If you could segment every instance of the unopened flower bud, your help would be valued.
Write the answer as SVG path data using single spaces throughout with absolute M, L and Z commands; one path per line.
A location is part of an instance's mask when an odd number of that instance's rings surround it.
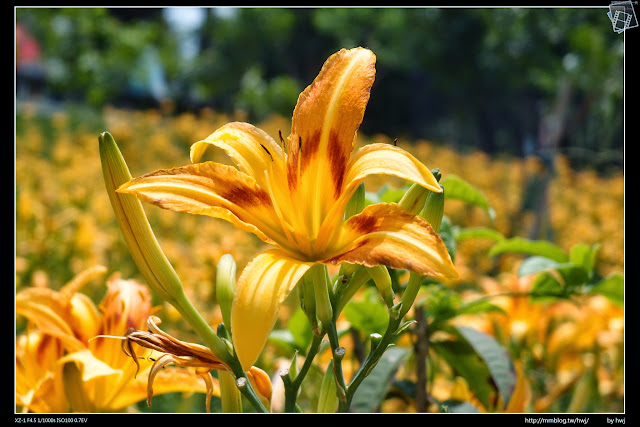
M 414 214 L 418 214 L 422 211 L 428 196 L 434 191 L 423 187 L 416 183 L 413 183 L 399 202 L 399 205 L 403 207 L 408 213 Z M 438 168 L 434 168 L 431 172 L 437 181 L 440 181 L 441 174 Z
M 235 261 L 232 255 L 228 254 L 224 254 L 218 261 L 216 275 L 216 297 L 221 310 L 224 323 L 227 331 L 231 330 L 230 316 L 232 304 L 234 296 L 236 279 L 236 271 L 237 269 Z
M 337 386 L 333 370 L 332 363 L 334 361 L 330 361 L 323 377 L 320 388 L 317 410 L 318 413 L 334 413 L 338 407 Z
M 311 267 L 308 273 L 313 283 L 315 299 L 317 317 L 323 324 L 327 324 L 331 322 L 333 318 L 333 310 L 329 295 L 329 289 L 330 283 L 326 267 L 322 264 L 316 264 Z
M 132 178 L 125 161 L 113 137 L 107 132 L 103 132 L 99 137 L 99 148 L 106 189 L 114 211 L 124 239 L 135 262 L 148 284 L 155 293 L 166 301 L 173 303 L 183 291 L 182 283 L 159 245 L 151 228 L 141 203 L 135 195 L 119 193 L 115 190 Z
M 425 201 L 430 190 L 421 186 L 414 182 L 400 200 L 399 205 L 403 207 L 408 213 L 414 214 L 418 214 L 423 209 Z
M 371 335 L 370 333 L 371 351 L 375 350 L 380 343 L 382 339 L 382 335 L 381 335 L 378 333 L 372 333 Z
M 270 378 L 266 372 L 259 368 L 252 366 L 246 373 L 250 381 L 252 386 L 257 393 L 258 397 L 261 401 L 265 407 L 269 408 L 272 397 L 273 390 Z
M 436 233 L 439 232 L 444 212 L 444 188 L 440 186 L 443 190 L 441 193 L 429 192 L 421 216 L 430 223 Z
M 390 275 L 386 266 L 382 265 L 378 265 L 373 267 L 367 267 L 370 276 L 373 280 L 377 288 L 387 307 L 393 306 L 394 301 L 394 293 L 392 287 L 392 283 Z
M 234 378 L 232 374 L 224 370 L 218 371 L 218 381 L 220 392 L 220 397 L 222 409 L 222 412 L 227 413 L 238 413 L 242 412 L 242 403 L 241 394 L 237 386 Z
M 185 294 L 181 281 L 159 245 L 149 223 L 141 203 L 135 195 L 122 193 L 115 191 L 122 185 L 132 179 L 131 175 L 124 159 L 113 137 L 107 131 L 99 135 L 99 148 L 104 179 L 107 192 L 118 223 L 127 246 L 138 268 L 152 291 L 164 300 L 172 305 L 200 332 L 205 334 L 203 338 L 212 351 L 219 357 L 226 359 L 230 356 L 226 346 L 210 328 L 188 300 Z
M 317 327 L 316 309 L 315 294 L 313 282 L 309 275 L 305 274 L 300 280 L 297 287 L 299 294 L 301 308 L 307 317 L 312 329 Z

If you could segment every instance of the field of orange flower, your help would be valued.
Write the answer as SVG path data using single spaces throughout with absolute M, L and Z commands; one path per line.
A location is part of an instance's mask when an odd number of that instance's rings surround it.
M 397 412 L 461 410 L 495 412 L 624 412 L 624 310 L 621 302 L 602 293 L 577 292 L 568 298 L 531 298 L 530 292 L 550 269 L 521 274 L 525 253 L 496 249 L 496 243 L 514 237 L 530 238 L 536 229 L 574 261 L 580 252 L 590 259 L 589 277 L 608 278 L 624 272 L 624 174 L 601 176 L 592 170 L 574 171 L 566 158 L 558 157 L 547 167 L 537 158 L 494 158 L 480 152 L 459 153 L 443 144 L 399 139 L 397 143 L 431 168 L 440 168 L 443 181 L 460 177 L 486 199 L 486 207 L 453 198 L 445 202 L 446 225 L 455 239 L 455 265 L 461 277 L 456 281 L 423 286 L 415 308 L 440 335 L 431 336 L 426 375 L 420 373 L 420 340 L 412 332 L 400 337 L 397 347 L 411 349 L 396 369 L 375 410 Z M 134 177 L 153 170 L 188 164 L 190 146 L 229 121 L 244 119 L 241 112 L 233 118 L 210 110 L 173 114 L 169 105 L 165 110 L 134 111 L 108 108 L 98 113 L 80 110 L 42 114 L 37 104 L 22 106 L 16 118 L 15 175 L 15 275 L 17 294 L 34 287 L 58 291 L 84 272 L 103 265 L 102 274 L 89 277 L 79 291 L 98 305 L 106 296 L 107 282 L 119 277 L 144 282 L 125 245 L 105 189 L 98 149 L 98 135 L 105 130 L 113 135 Z M 186 293 L 207 322 L 215 326 L 222 320 L 213 284 L 218 262 L 224 253 L 233 255 L 239 272 L 267 244 L 221 220 L 194 215 L 180 215 L 147 205 L 143 206 L 162 248 L 182 280 Z M 439 327 L 440 323 L 489 334 L 509 353 L 515 374 L 509 406 L 500 400 L 498 389 L 482 385 L 461 368 L 469 361 L 456 360 L 445 336 L 452 331 Z M 289 364 L 293 353 L 284 334 L 275 334 L 258 362 L 273 379 L 272 409 L 279 410 L 277 369 Z M 165 331 L 185 341 L 198 341 L 175 309 L 153 297 Z M 359 332 L 377 332 L 376 324 L 368 331 L 358 320 L 356 305 L 346 310 L 340 324 L 350 337 L 347 352 L 357 355 L 362 342 Z M 188 399 L 171 399 L 170 394 L 154 397 L 152 411 L 203 411 L 200 401 L 190 406 Z M 298 403 L 305 412 L 314 412 L 316 395 L 323 375 L 321 371 L 312 371 L 308 377 L 319 381 L 303 389 Z M 393 191 L 405 188 L 402 181 L 381 182 L 365 180 L 368 197 L 392 197 Z M 294 301 L 282 308 L 277 332 L 295 333 L 292 326 L 301 315 Z M 274 117 L 256 125 L 274 137 L 292 127 L 288 119 Z M 359 135 L 358 144 L 377 142 L 393 143 L 394 135 Z M 414 386 L 427 378 L 428 405 L 423 407 Z M 17 315 L 17 346 L 30 328 L 24 316 Z M 531 193 L 546 191 L 546 205 L 530 206 Z M 144 402 L 107 410 L 130 411 L 149 410 Z M 222 151 L 209 150 L 207 158 L 228 164 Z M 21 383 L 17 410 L 22 410 L 21 400 L 34 390 Z M 366 287 L 356 298 L 363 305 L 372 299 Z M 200 385 L 195 396 L 199 400 L 206 388 Z M 59 348 L 46 353 L 63 357 Z M 344 363 L 345 375 L 350 376 L 349 363 Z M 474 343 L 474 332 L 464 338 Z M 362 410 L 371 410 L 362 398 Z M 351 361 L 355 370 L 358 357 Z M 319 363 L 330 363 L 328 356 Z M 29 384 L 39 384 L 36 377 Z

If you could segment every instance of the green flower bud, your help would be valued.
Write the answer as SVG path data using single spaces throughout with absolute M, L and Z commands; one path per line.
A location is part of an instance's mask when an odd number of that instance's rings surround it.
M 344 307 L 358 290 L 361 286 L 365 284 L 371 277 L 366 267 L 357 264 L 358 268 L 352 273 L 346 281 L 346 283 L 340 283 L 338 290 L 339 297 L 335 309 L 338 315 Z
M 218 261 L 216 275 L 216 298 L 220 307 L 224 323 L 228 332 L 231 330 L 230 316 L 232 304 L 234 296 L 236 279 L 236 271 L 237 269 L 235 261 L 232 255 L 228 254 L 224 254 Z
M 151 228 L 141 203 L 135 195 L 116 193 L 116 189 L 132 178 L 125 161 L 114 139 L 107 131 L 99 135 L 99 148 L 104 179 L 109 198 L 125 241 L 134 260 L 140 271 L 153 291 L 164 300 L 173 304 L 184 295 L 182 284 L 178 276 L 159 245 Z
M 367 272 L 368 270 L 370 276 L 373 280 L 377 288 L 387 307 L 393 306 L 394 292 L 393 293 L 391 278 L 387 268 L 383 265 L 380 265 L 372 267 L 367 267 Z
M 425 201 L 430 190 L 421 186 L 414 182 L 400 200 L 399 205 L 403 207 L 408 213 L 414 214 L 418 214 L 423 208 Z
M 218 373 L 218 378 L 220 393 L 222 412 L 227 413 L 239 413 L 243 412 L 241 394 L 231 373 L 221 370 Z
M 322 264 L 314 264 L 309 270 L 310 279 L 313 281 L 317 318 L 324 324 L 329 324 L 333 318 L 333 311 L 329 295 L 330 280 L 329 279 L 326 267 Z
M 380 343 L 382 339 L 382 335 L 381 335 L 378 333 L 372 333 L 371 335 L 370 333 L 371 351 L 373 351 L 377 348 Z
M 139 270 L 154 293 L 175 307 L 180 313 L 199 333 L 213 353 L 225 362 L 229 362 L 230 354 L 226 345 L 212 330 L 186 297 L 181 281 L 159 245 L 146 216 L 141 203 L 135 195 L 115 192 L 118 188 L 132 178 L 125 161 L 113 137 L 107 131 L 99 135 L 99 150 L 106 189 L 119 226 L 126 244 Z
M 444 192 L 444 188 L 440 186 L 443 190 L 441 193 L 429 192 L 421 216 L 430 223 L 436 233 L 439 232 L 444 212 L 444 203 L 445 197 Z
M 408 213 L 418 214 L 422 211 L 428 197 L 432 191 L 423 187 L 414 182 L 404 195 L 399 202 L 399 205 L 403 207 Z M 440 169 L 436 168 L 430 171 L 439 182 L 441 178 Z
M 337 386 L 333 369 L 333 361 L 330 361 L 328 365 L 322 380 L 319 395 L 317 410 L 318 413 L 332 413 L 336 412 L 339 403 L 337 395 Z
M 77 363 L 71 361 L 64 363 L 62 371 L 63 373 L 63 378 L 64 390 L 66 394 L 67 400 L 70 406 L 70 411 L 75 412 L 94 412 L 95 410 L 94 406 L 85 391 L 83 384 L 82 374 Z
M 317 326 L 316 309 L 315 294 L 313 282 L 309 274 L 305 274 L 300 280 L 297 286 L 301 307 L 308 319 L 312 329 L 315 329 Z
M 291 381 L 295 381 L 296 378 L 299 372 L 299 368 L 297 362 L 298 355 L 298 351 L 296 350 L 291 361 L 290 368 L 289 366 L 288 373 L 289 377 Z

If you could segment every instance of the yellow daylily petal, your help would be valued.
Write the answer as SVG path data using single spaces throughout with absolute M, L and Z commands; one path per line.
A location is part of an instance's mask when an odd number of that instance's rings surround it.
M 524 375 L 521 363 L 517 363 L 515 367 L 516 373 L 516 385 L 510 397 L 509 402 L 504 412 L 513 413 L 520 413 L 527 412 L 527 406 L 530 402 L 531 394 L 530 384 L 528 378 Z
M 334 236 L 343 218 L 342 213 L 352 194 L 367 176 L 383 174 L 393 176 L 414 182 L 423 187 L 438 193 L 442 191 L 437 180 L 428 168 L 407 151 L 390 144 L 375 143 L 367 145 L 359 149 L 349 164 L 345 176 L 345 187 L 341 195 L 327 215 L 318 235 L 317 247 L 323 247 Z
M 284 239 L 268 192 L 261 188 L 253 178 L 239 171 L 233 167 L 212 162 L 206 162 L 165 170 L 159 170 L 131 180 L 119 188 L 118 192 L 135 194 L 142 200 L 170 210 L 210 216 L 227 220 L 242 229 L 253 233 L 268 243 L 278 242 Z
M 167 366 L 156 374 L 153 384 L 153 394 L 158 395 L 171 392 L 190 392 L 207 393 L 207 388 L 204 379 L 193 369 L 189 369 Z M 125 390 L 117 394 L 111 404 L 112 410 L 117 410 L 138 402 L 147 398 L 148 375 L 140 375 L 130 382 Z M 220 392 L 217 380 L 213 380 L 213 395 L 219 396 Z
M 95 357 L 92 352 L 86 349 L 75 352 L 69 354 L 59 360 L 60 364 L 69 363 L 74 363 L 78 364 L 82 377 L 83 383 L 99 377 L 111 375 L 116 375 L 122 372 L 118 369 L 114 369 L 103 361 Z
M 375 77 L 375 55 L 369 50 L 361 48 L 342 50 L 328 58 L 314 82 L 301 93 L 293 114 L 291 134 L 288 139 L 289 154 L 287 160 L 287 170 L 288 184 L 294 200 L 298 200 L 309 209 L 307 223 L 307 228 L 310 235 L 316 235 L 321 222 L 332 204 L 341 194 L 345 172 L 353 149 L 357 129 L 361 124 L 371 88 Z
M 369 175 L 380 174 L 395 176 L 410 181 L 414 182 L 430 190 L 438 193 L 442 191 L 437 180 L 426 166 L 408 152 L 394 145 L 379 143 L 375 143 L 364 146 L 358 150 L 349 165 L 345 179 L 347 189 L 359 185 L 362 180 Z
M 193 144 L 190 150 L 190 156 L 193 163 L 199 162 L 207 148 L 212 145 L 224 150 L 234 162 L 240 170 L 248 175 L 255 177 L 261 176 L 264 170 L 269 170 L 274 162 L 281 166 L 284 159 L 283 149 L 264 131 L 250 124 L 241 122 L 231 122 L 221 127 L 206 138 Z
M 370 267 L 377 265 L 385 265 L 390 268 L 411 270 L 420 274 L 443 278 L 456 278 L 458 275 L 445 246 L 441 238 L 424 219 L 416 215 L 409 214 L 401 207 L 395 203 L 385 204 L 381 203 L 368 206 L 360 214 L 353 216 L 345 222 L 339 241 L 342 248 L 337 255 L 325 261 L 325 263 L 339 263 L 344 262 L 361 264 Z
M 91 338 L 101 333 L 102 319 L 98 309 L 90 298 L 86 295 L 81 293 L 77 293 L 70 299 L 70 324 L 79 340 L 86 345 Z
M 236 353 L 245 371 L 251 367 L 260 354 L 275 323 L 280 304 L 286 298 L 302 276 L 313 264 L 304 262 L 289 257 L 279 250 L 269 250 L 257 256 L 246 266 L 237 282 L 231 316 L 232 336 Z
M 28 288 L 16 294 L 16 313 L 24 316 L 32 322 L 44 333 L 59 338 L 70 351 L 74 351 L 84 348 L 84 344 L 76 338 L 70 324 L 72 323 L 68 301 L 57 292 L 48 288 Z
M 67 411 L 68 406 L 62 382 L 59 377 L 54 375 L 58 359 L 65 353 L 61 341 L 34 328 L 16 339 L 16 359 L 15 372 L 16 404 L 27 408 L 33 412 L 63 412 Z

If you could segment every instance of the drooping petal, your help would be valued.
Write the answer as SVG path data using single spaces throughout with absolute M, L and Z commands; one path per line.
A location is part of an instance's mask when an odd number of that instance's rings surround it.
M 212 162 L 205 162 L 187 166 L 153 172 L 133 179 L 119 188 L 118 192 L 135 194 L 143 200 L 169 210 L 205 215 L 224 219 L 244 230 L 252 232 L 268 243 L 277 243 L 284 240 L 270 196 L 267 191 L 260 187 L 253 178 L 239 171 L 234 167 Z
M 362 121 L 369 95 L 375 76 L 375 55 L 369 50 L 361 48 L 342 50 L 328 58 L 314 82 L 300 94 L 293 116 L 291 133 L 288 139 L 287 173 L 289 188 L 295 200 L 303 201 L 308 211 L 307 227 L 311 235 L 316 235 L 321 221 L 332 204 L 341 194 L 346 169 L 353 149 L 356 132 Z
M 326 263 L 339 263 L 344 262 L 361 264 L 370 267 L 377 265 L 385 265 L 390 268 L 411 270 L 421 274 L 442 278 L 456 278 L 458 275 L 447 250 L 441 238 L 423 218 L 407 213 L 400 205 L 380 203 L 368 206 L 359 214 L 351 217 L 344 224 L 336 249 L 338 254 L 324 261 Z
M 414 182 L 423 187 L 438 193 L 442 191 L 436 179 L 427 167 L 407 151 L 390 144 L 375 143 L 367 145 L 359 149 L 349 164 L 345 176 L 345 187 L 341 195 L 327 215 L 318 235 L 317 247 L 323 247 L 335 234 L 343 218 L 343 214 L 346 204 L 355 190 L 367 176 L 383 174 L 393 176 Z
M 275 249 L 261 253 L 246 266 L 237 282 L 231 314 L 232 336 L 235 350 L 244 370 L 247 371 L 259 356 L 275 323 L 279 307 L 295 286 L 300 278 L 310 267 L 312 263 L 303 262 L 286 256 L 282 251 Z

